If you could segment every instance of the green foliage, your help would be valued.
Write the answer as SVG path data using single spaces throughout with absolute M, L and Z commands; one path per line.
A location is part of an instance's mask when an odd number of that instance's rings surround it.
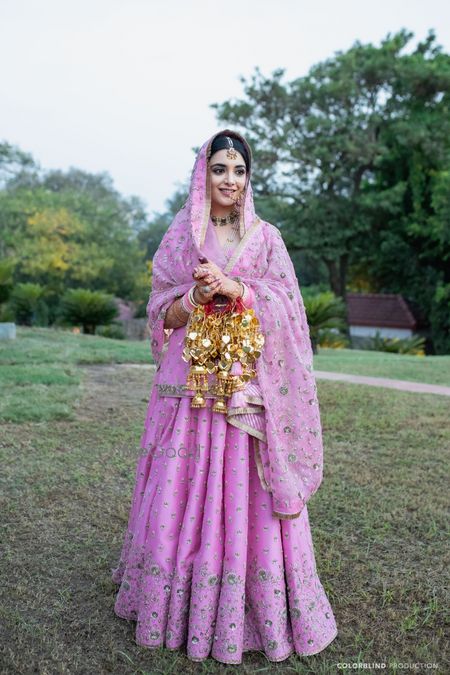
M 320 335 L 327 336 L 327 347 L 332 339 L 330 329 L 334 329 L 337 333 L 334 343 L 344 346 L 345 342 L 341 333 L 345 330 L 345 305 L 342 299 L 335 296 L 332 292 L 329 291 L 313 296 L 303 293 L 304 303 L 308 321 L 311 342 L 314 353 L 317 353 L 317 347 L 320 342 Z
M 420 336 L 413 336 L 409 338 L 385 338 L 381 337 L 380 331 L 376 331 L 376 335 L 368 345 L 367 348 L 372 350 L 379 351 L 402 354 L 406 354 L 424 356 L 425 338 Z
M 329 329 L 325 328 L 319 330 L 318 338 L 317 342 L 318 346 L 322 349 L 324 348 L 339 349 L 351 348 L 351 343 L 346 335 L 342 332 L 338 331 L 335 329 Z
M 118 310 L 112 296 L 98 291 L 92 291 L 88 289 L 69 289 L 64 295 L 61 302 L 61 319 L 73 325 L 81 325 L 84 333 L 94 334 L 97 326 L 101 324 L 109 324 L 118 313 Z
M 135 301 L 135 305 L 134 318 L 141 318 L 146 317 L 146 309 L 151 291 L 152 287 L 152 278 L 153 264 L 152 260 L 148 260 L 146 264 L 146 270 L 137 277 L 137 284 L 139 288 L 139 293 L 136 294 Z
M 85 287 L 110 292 L 120 297 L 132 299 L 141 293 L 140 280 L 145 270 L 145 248 L 141 246 L 137 236 L 147 225 L 144 207 L 136 197 L 125 199 L 113 188 L 111 178 L 106 174 L 93 175 L 71 168 L 68 172 L 55 171 L 30 173 L 22 171 L 11 178 L 0 192 L 0 256 L 12 258 L 16 261 L 15 282 L 31 281 L 45 285 L 48 290 L 61 295 L 67 287 Z
M 24 152 L 15 146 L 7 142 L 0 142 L 0 187 L 3 186 L 14 178 L 20 172 L 23 176 L 27 176 L 36 170 L 36 165 L 31 155 Z
M 16 322 L 23 325 L 46 325 L 47 321 L 47 310 L 44 298 L 45 289 L 38 284 L 32 283 L 21 283 L 14 287 L 11 293 L 9 301 L 9 307 L 13 314 Z
M 150 221 L 138 234 L 138 239 L 141 250 L 145 250 L 145 256 L 148 260 L 152 259 L 166 231 L 177 213 L 185 203 L 189 193 L 189 183 L 179 185 L 172 197 L 165 201 L 166 210 L 162 213 L 154 213 Z
M 103 326 L 98 326 L 95 331 L 95 334 L 99 336 L 113 339 L 117 339 L 124 340 L 126 336 L 122 326 L 116 322 L 112 322 L 111 324 Z
M 0 260 L 0 304 L 7 301 L 11 290 L 13 286 L 13 275 L 15 264 L 14 260 L 10 259 Z
M 255 161 L 254 185 L 256 198 L 269 219 L 279 224 L 290 252 L 303 251 L 311 260 L 311 269 L 317 260 L 326 268 L 331 289 L 342 298 L 349 287 L 361 286 L 368 292 L 400 292 L 416 303 L 425 317 L 430 317 L 431 306 L 437 285 L 450 283 L 450 181 L 449 177 L 450 135 L 449 93 L 450 89 L 450 57 L 438 46 L 433 32 L 411 49 L 412 33 L 402 30 L 395 35 L 389 35 L 377 46 L 356 42 L 347 52 L 338 52 L 332 57 L 312 67 L 306 76 L 285 83 L 283 69 L 276 70 L 267 78 L 258 69 L 248 81 L 241 77 L 245 98 L 214 105 L 219 122 L 242 129 L 253 146 Z M 434 346 L 446 344 L 446 338 L 433 331 Z M 320 283 L 322 268 L 317 265 L 317 278 L 308 277 L 308 283 Z
M 431 330 L 436 352 L 438 354 L 450 354 L 450 283 L 448 284 L 439 284 L 435 291 L 431 311 Z
M 137 304 L 136 309 L 134 314 L 134 318 L 146 318 L 147 316 L 147 310 L 148 298 L 147 301 L 142 301 Z
M 0 322 L 9 322 L 13 323 L 15 320 L 15 316 L 13 311 L 11 307 L 6 303 L 2 304 L 0 304 Z

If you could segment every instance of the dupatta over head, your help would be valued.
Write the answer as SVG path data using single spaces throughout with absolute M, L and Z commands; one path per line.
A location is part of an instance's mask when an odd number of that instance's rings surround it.
M 265 338 L 261 356 L 256 361 L 257 377 L 264 400 L 267 444 L 260 443 L 262 470 L 266 490 L 272 493 L 273 515 L 281 519 L 298 518 L 307 500 L 318 490 L 323 474 L 323 442 L 316 383 L 313 371 L 313 356 L 304 304 L 292 262 L 278 228 L 260 219 L 255 212 L 250 180 L 252 159 L 251 148 L 242 135 L 227 129 L 213 135 L 199 150 L 191 176 L 189 197 L 167 230 L 153 259 L 152 289 L 147 307 L 152 353 L 158 367 L 171 369 L 170 361 L 163 359 L 170 333 L 163 325 L 166 311 L 175 299 L 185 293 L 194 283 L 192 272 L 199 262 L 209 220 L 211 201 L 208 173 L 208 163 L 212 141 L 220 133 L 239 139 L 245 145 L 250 159 L 244 195 L 239 208 L 241 240 L 223 270 L 226 275 L 240 279 L 253 289 L 255 296 L 253 307 Z

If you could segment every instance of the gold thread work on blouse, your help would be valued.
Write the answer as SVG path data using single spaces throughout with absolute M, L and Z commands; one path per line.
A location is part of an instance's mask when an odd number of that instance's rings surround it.
M 253 309 L 246 309 L 239 299 L 221 306 L 215 311 L 215 304 L 202 305 L 191 313 L 187 326 L 182 359 L 191 364 L 187 380 L 187 388 L 195 391 L 191 404 L 192 409 L 206 407 L 204 392 L 210 392 L 217 399 L 212 408 L 214 412 L 227 413 L 227 404 L 225 399 L 237 391 L 244 389 L 248 381 L 257 375 L 254 366 L 261 353 L 265 338 L 259 329 L 259 321 Z M 239 362 L 243 368 L 241 374 L 234 374 L 230 372 L 234 362 Z M 216 380 L 211 390 L 209 389 L 208 374 L 216 374 Z

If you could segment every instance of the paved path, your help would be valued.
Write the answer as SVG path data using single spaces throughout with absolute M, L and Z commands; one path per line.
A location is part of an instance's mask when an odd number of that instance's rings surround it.
M 450 387 L 439 385 L 429 384 L 410 381 L 350 374 L 327 371 L 314 370 L 315 378 L 336 381 L 342 381 L 359 384 L 389 388 L 420 393 L 431 393 L 441 395 L 450 396 Z M 117 364 L 126 367 L 145 368 L 151 370 L 155 370 L 155 366 L 151 364 Z
M 421 393 L 429 393 L 450 396 L 450 387 L 439 385 L 430 384 L 401 380 L 341 373 L 326 371 L 313 370 L 317 379 L 323 379 L 337 381 L 342 381 L 359 384 L 364 384 L 374 386 L 397 389 L 405 391 L 409 391 Z

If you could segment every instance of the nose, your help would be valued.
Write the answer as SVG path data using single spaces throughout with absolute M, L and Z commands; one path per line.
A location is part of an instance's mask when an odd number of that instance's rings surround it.
M 233 185 L 235 182 L 234 174 L 233 174 L 232 170 L 231 170 L 227 172 L 225 179 L 225 183 L 229 185 Z

